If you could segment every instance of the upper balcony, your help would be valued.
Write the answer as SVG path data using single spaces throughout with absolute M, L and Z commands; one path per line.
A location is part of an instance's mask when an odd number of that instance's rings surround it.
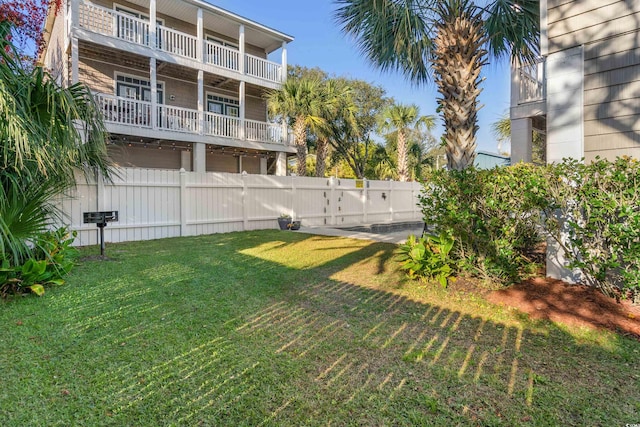
M 212 6 L 212 10 L 202 9 L 203 3 L 192 4 L 188 0 L 158 3 L 158 12 L 164 11 L 165 15 L 153 13 L 148 1 L 139 1 L 143 6 L 136 9 L 126 10 L 115 6 L 111 8 L 82 0 L 72 0 L 72 27 L 79 38 L 118 48 L 120 46 L 128 50 L 137 49 L 137 53 L 215 73 L 231 78 L 247 81 L 269 87 L 276 87 L 286 79 L 286 45 L 292 38 Z M 282 63 L 267 60 L 267 53 L 282 48 Z M 171 27 L 160 16 L 172 16 Z M 174 28 L 194 29 L 194 34 Z M 222 35 L 215 39 L 211 34 Z M 73 18 L 77 9 L 77 19 Z M 172 3 L 181 3 L 179 7 Z M 187 22 L 196 22 L 195 26 Z M 153 14 L 157 19 L 151 20 Z M 179 10 L 175 12 L 167 8 Z
M 546 113 L 546 86 L 545 71 L 546 65 L 544 59 L 540 58 L 534 64 L 512 67 L 511 74 L 511 117 L 514 118 L 539 116 Z

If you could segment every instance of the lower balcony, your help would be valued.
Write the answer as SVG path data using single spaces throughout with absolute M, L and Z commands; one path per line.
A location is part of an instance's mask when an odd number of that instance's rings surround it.
M 156 105 L 154 115 L 152 103 L 106 94 L 96 94 L 97 103 L 103 114 L 105 122 L 128 126 L 196 135 L 226 138 L 235 140 L 274 144 L 288 145 L 290 138 L 284 131 L 282 126 L 278 124 L 245 119 L 208 112 L 201 113 L 197 110 L 178 107 L 161 104 Z

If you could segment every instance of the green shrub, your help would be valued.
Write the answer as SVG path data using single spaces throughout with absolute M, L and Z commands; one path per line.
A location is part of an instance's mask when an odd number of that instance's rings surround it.
M 71 270 L 78 253 L 77 249 L 71 246 L 76 236 L 76 231 L 70 234 L 64 226 L 58 230 L 44 232 L 37 236 L 29 258 L 19 265 L 12 265 L 10 257 L 0 258 L 0 296 L 5 297 L 11 294 L 17 294 L 27 292 L 32 292 L 38 295 L 44 294 L 44 285 L 60 285 L 64 283 L 63 277 Z
M 437 236 L 433 235 L 429 235 L 425 237 L 417 238 L 413 235 L 410 235 L 406 243 L 399 246 L 399 254 L 398 259 L 401 263 L 401 267 L 406 273 L 409 278 L 414 279 L 420 277 L 426 277 L 430 279 L 436 279 L 443 287 L 447 287 L 447 278 L 453 274 L 455 263 L 449 255 L 454 245 L 454 239 L 449 235 L 444 232 Z
M 628 157 L 621 157 L 612 162 L 600 159 L 588 164 L 579 161 L 566 159 L 561 163 L 545 166 L 522 164 L 489 170 L 437 171 L 428 176 L 420 200 L 425 222 L 433 226 L 438 233 L 447 232 L 456 240 L 451 255 L 462 269 L 506 283 L 516 281 L 535 270 L 530 255 L 543 238 L 552 238 L 564 251 L 570 267 L 580 269 L 589 284 L 596 286 L 609 296 L 631 298 L 640 303 L 640 162 Z
M 505 282 L 515 282 L 533 269 L 533 263 L 529 256 L 542 239 L 541 228 L 541 212 L 550 203 L 546 189 L 547 170 L 530 164 L 519 164 L 514 166 L 482 170 L 471 168 L 461 171 L 435 171 L 428 176 L 420 200 L 425 222 L 435 227 L 437 233 L 446 232 L 453 236 L 456 242 L 453 252 L 455 258 L 459 260 L 464 269 L 473 273 Z
M 550 235 L 563 248 L 572 268 L 579 268 L 590 282 L 611 297 L 629 297 L 640 303 L 640 162 L 628 157 L 621 157 L 612 162 L 600 159 L 586 165 L 574 160 L 567 160 L 551 169 L 549 188 L 553 201 L 547 213 L 546 229 Z

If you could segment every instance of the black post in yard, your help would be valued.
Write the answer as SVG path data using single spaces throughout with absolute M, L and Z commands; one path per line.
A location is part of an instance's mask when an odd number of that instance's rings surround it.
M 97 212 L 83 212 L 83 223 L 95 223 L 100 231 L 100 256 L 104 258 L 105 246 L 104 231 L 104 227 L 106 227 L 108 222 L 118 221 L 118 211 L 101 211 Z
M 106 225 L 106 223 L 98 223 L 97 226 L 99 228 L 100 232 L 100 255 L 103 256 L 104 256 L 105 245 L 104 238 L 104 228 Z

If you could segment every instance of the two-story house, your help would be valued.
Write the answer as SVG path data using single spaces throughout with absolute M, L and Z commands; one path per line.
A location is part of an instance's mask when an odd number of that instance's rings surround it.
M 267 90 L 279 88 L 287 75 L 287 45 L 293 37 L 200 0 L 65 0 L 57 15 L 50 14 L 46 23 L 46 45 L 40 60 L 63 85 L 85 82 L 95 95 L 110 134 L 109 153 L 116 164 L 127 167 L 178 169 L 194 171 L 240 172 L 285 175 L 287 154 L 296 152 L 288 143 L 287 130 L 283 125 L 268 122 L 263 94 Z M 268 60 L 270 54 L 281 61 L 275 62 Z
M 539 135 L 546 135 L 546 158 L 548 162 L 555 162 L 567 157 L 591 161 L 597 156 L 610 159 L 624 155 L 640 158 L 640 2 L 627 0 L 540 0 L 541 22 L 541 61 L 534 66 L 514 67 L 512 73 L 511 110 L 511 144 L 512 162 L 531 160 L 532 134 L 535 129 Z

